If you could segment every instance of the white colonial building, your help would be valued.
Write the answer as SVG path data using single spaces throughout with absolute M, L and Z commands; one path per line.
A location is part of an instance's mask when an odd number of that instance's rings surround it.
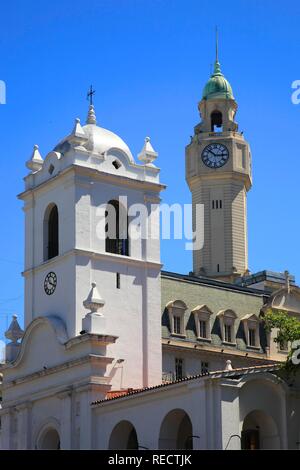
M 192 449 L 298 448 L 300 440 L 300 379 L 286 377 L 274 362 L 286 358 L 286 347 L 277 347 L 263 328 L 260 315 L 268 306 L 286 310 L 287 314 L 300 315 L 300 293 L 290 276 L 266 272 L 250 275 L 248 268 L 247 241 L 246 194 L 252 184 L 250 150 L 235 121 L 236 104 L 230 86 L 216 61 L 214 73 L 206 86 L 199 107 L 203 119 L 186 151 L 186 177 L 192 193 L 194 209 L 198 203 L 204 205 L 205 239 L 203 249 L 194 252 L 194 271 L 187 276 L 161 271 L 159 212 L 160 194 L 164 187 L 159 180 L 159 170 L 155 164 L 157 155 L 147 137 L 137 163 L 121 137 L 97 125 L 94 106 L 90 104 L 86 125 L 82 126 L 77 118 L 73 130 L 43 160 L 36 145 L 27 166 L 29 173 L 25 178 L 25 191 L 18 196 L 24 201 L 25 225 L 25 326 L 23 332 L 15 316 L 7 332 L 6 362 L 2 367 L 1 448 L 6 449 Z

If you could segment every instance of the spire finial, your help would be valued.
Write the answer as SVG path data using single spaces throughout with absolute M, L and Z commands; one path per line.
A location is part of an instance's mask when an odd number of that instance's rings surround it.
M 220 75 L 222 74 L 221 71 L 218 54 L 219 47 L 218 34 L 218 29 L 216 25 L 215 35 L 216 33 L 216 52 L 215 50 L 216 55 L 214 67 L 213 75 Z
M 218 62 L 218 29 L 216 25 L 216 62 Z
M 87 94 L 87 98 L 89 101 L 91 106 L 92 104 L 93 106 L 93 96 L 95 95 L 96 91 L 97 90 L 94 90 L 92 85 L 91 84 Z
M 88 124 L 92 124 L 96 125 L 96 118 L 95 109 L 93 103 L 93 97 L 96 91 L 93 89 L 92 85 L 91 85 L 87 94 L 87 98 L 89 101 L 90 102 L 88 114 L 86 122 Z

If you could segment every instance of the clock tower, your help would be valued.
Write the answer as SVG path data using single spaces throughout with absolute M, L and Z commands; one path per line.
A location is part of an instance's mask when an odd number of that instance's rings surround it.
M 196 244 L 193 253 L 193 272 L 197 275 L 233 282 L 235 278 L 244 275 L 248 268 L 246 195 L 252 184 L 251 169 L 251 157 L 249 145 L 243 137 L 243 133 L 238 131 L 238 125 L 235 119 L 237 104 L 234 98 L 231 86 L 222 73 L 217 52 L 213 73 L 204 88 L 202 98 L 198 106 L 202 121 L 194 128 L 194 135 L 186 149 L 186 179 L 192 194 L 193 214 L 193 229 L 197 237 L 203 240 L 202 245 Z M 202 205 L 205 217 L 198 221 L 196 214 L 202 213 L 196 209 Z

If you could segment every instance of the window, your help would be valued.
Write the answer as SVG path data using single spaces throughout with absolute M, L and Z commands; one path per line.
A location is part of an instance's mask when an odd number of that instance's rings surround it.
M 222 200 L 212 200 L 212 209 L 222 209 Z
M 193 309 L 192 313 L 194 316 L 196 328 L 197 338 L 200 339 L 204 339 L 210 341 L 211 337 L 210 324 L 210 317 L 212 313 L 212 311 L 205 305 L 199 305 Z
M 47 208 L 45 212 L 44 221 L 44 262 L 52 258 L 53 258 L 59 254 L 59 223 L 58 210 L 56 204 L 50 204 Z
M 244 327 L 244 331 L 246 342 L 247 347 L 258 348 L 258 350 L 260 346 L 259 327 L 259 318 L 254 314 L 249 314 L 244 317 L 243 317 L 241 321 L 242 321 Z
M 206 338 L 207 336 L 206 325 L 206 321 L 202 320 L 199 320 L 200 332 L 200 337 L 202 338 Z
M 184 316 L 187 309 L 186 305 L 183 301 L 179 300 L 171 301 L 166 305 L 167 312 L 168 311 L 170 330 L 171 335 L 176 335 L 185 336 Z
M 224 327 L 224 341 L 227 342 L 232 342 L 232 329 L 231 325 L 225 324 Z
M 118 160 L 114 160 L 112 163 L 112 164 L 115 168 L 116 169 L 118 170 L 121 166 L 121 164 Z
M 252 346 L 256 346 L 256 330 L 253 328 L 249 328 L 248 332 L 249 336 L 249 345 Z
M 128 220 L 127 213 L 124 207 L 120 205 L 119 201 L 113 200 L 109 201 L 105 215 L 106 219 L 105 231 L 106 235 L 106 252 L 117 254 L 125 256 L 129 256 L 129 248 L 128 225 Z
M 174 316 L 173 319 L 174 324 L 173 326 L 173 330 L 175 334 L 181 334 L 181 317 L 179 316 Z
M 207 362 L 201 361 L 201 374 L 205 374 L 209 372 L 209 363 Z
M 50 175 L 52 175 L 54 171 L 55 168 L 53 164 L 52 163 L 49 167 L 48 171 Z
M 179 358 L 175 358 L 175 379 L 177 380 L 181 380 L 183 377 L 183 359 Z
M 230 310 L 224 310 L 220 312 L 219 312 L 217 316 L 219 319 L 220 325 L 221 337 L 222 341 L 226 343 L 230 343 L 234 344 L 235 342 L 235 321 L 237 317 L 236 313 L 234 311 Z
M 120 289 L 120 273 L 116 273 L 116 288 L 119 289 Z

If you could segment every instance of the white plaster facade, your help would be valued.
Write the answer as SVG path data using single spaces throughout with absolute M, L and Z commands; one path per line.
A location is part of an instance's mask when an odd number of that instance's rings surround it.
M 264 449 L 269 448 L 285 449 L 290 448 L 297 449 L 297 437 L 300 431 L 300 410 L 299 395 L 296 410 L 294 407 L 294 420 L 297 424 L 292 432 L 288 432 L 289 413 L 287 407 L 292 405 L 293 395 L 288 393 L 286 384 L 271 373 L 272 367 L 241 369 L 243 375 L 236 371 L 213 373 L 204 377 L 197 377 L 181 382 L 123 397 L 94 404 L 93 409 L 95 413 L 94 448 L 119 448 L 112 445 L 114 429 L 120 421 L 129 421 L 135 428 L 139 445 L 151 449 L 168 449 L 185 448 L 178 446 L 178 440 L 192 437 L 192 448 L 197 449 L 241 449 L 240 435 L 247 426 L 261 426 L 260 447 Z M 180 429 L 184 415 L 189 417 L 190 427 Z M 122 438 L 113 444 L 122 448 Z M 163 427 L 166 417 L 169 421 L 167 426 Z M 147 419 L 147 427 L 144 422 L 145 415 Z

